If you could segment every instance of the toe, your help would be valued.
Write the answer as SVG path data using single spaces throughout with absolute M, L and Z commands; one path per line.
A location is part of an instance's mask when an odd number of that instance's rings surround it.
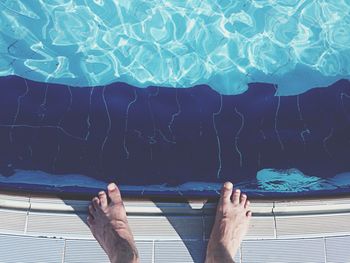
M 89 205 L 88 210 L 89 208 L 89 212 L 91 215 L 95 214 L 96 211 L 95 210 L 93 206 L 91 205 Z
M 97 210 L 99 208 L 100 204 L 99 198 L 98 197 L 94 197 L 92 200 L 92 203 L 95 210 Z
M 221 192 L 221 198 L 223 201 L 224 202 L 230 202 L 233 188 L 233 184 L 230 182 L 226 182 L 223 186 Z
M 91 215 L 87 217 L 87 222 L 89 226 L 93 225 L 94 224 L 94 220 L 92 216 Z
M 247 199 L 247 195 L 246 194 L 242 194 L 240 198 L 240 205 L 244 207 L 245 207 Z
M 108 188 L 108 195 L 113 203 L 115 204 L 119 204 L 122 203 L 122 200 L 120 192 L 118 188 L 115 183 L 110 183 L 107 188 Z
M 247 217 L 250 218 L 252 217 L 252 212 L 250 211 L 249 210 L 246 214 Z
M 250 205 L 250 201 L 248 200 L 246 200 L 244 207 L 245 209 L 249 209 Z
M 232 202 L 236 205 L 238 205 L 240 201 L 240 196 L 241 192 L 240 189 L 236 189 L 233 194 L 232 198 Z
M 100 191 L 98 194 L 100 205 L 102 209 L 108 208 L 107 207 L 108 205 L 106 193 L 104 191 Z

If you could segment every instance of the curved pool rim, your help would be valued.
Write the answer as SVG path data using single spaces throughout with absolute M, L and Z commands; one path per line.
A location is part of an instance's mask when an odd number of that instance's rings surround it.
M 45 185 L 27 184 L 13 184 L 0 182 L 0 191 L 6 191 L 14 193 L 23 194 L 48 195 L 57 196 L 68 198 L 73 198 L 84 199 L 96 195 L 99 191 L 104 190 L 100 188 L 84 187 L 70 186 L 58 187 Z M 219 198 L 220 194 L 218 190 L 206 191 L 199 191 L 195 190 L 178 192 L 170 190 L 164 190 L 160 191 L 154 190 L 145 190 L 140 194 L 140 190 L 132 190 L 124 189 L 123 185 L 119 186 L 119 187 L 123 196 L 127 198 L 155 198 L 158 200 L 163 200 L 167 201 L 172 200 L 187 200 L 192 198 L 201 199 L 217 200 Z M 242 192 L 246 193 L 251 198 L 258 200 L 267 200 L 271 199 L 278 200 L 284 200 L 322 198 L 340 198 L 350 196 L 350 189 L 346 188 L 342 189 L 328 190 L 321 190 L 309 192 L 295 192 L 297 193 L 289 192 L 269 192 L 259 193 L 252 191 L 246 191 L 242 188 Z

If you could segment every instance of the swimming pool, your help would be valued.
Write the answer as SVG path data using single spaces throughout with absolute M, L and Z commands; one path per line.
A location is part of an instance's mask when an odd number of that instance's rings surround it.
M 349 80 L 350 50 L 347 45 L 350 34 L 349 4 L 345 1 L 330 3 L 323 1 L 187 1 L 74 1 L 63 0 L 30 2 L 1 0 L 0 31 L 0 183 L 3 188 L 79 193 L 91 192 L 106 185 L 108 181 L 116 181 L 127 195 L 216 195 L 222 182 L 229 180 L 253 196 L 286 196 L 348 193 L 350 188 L 350 85 Z

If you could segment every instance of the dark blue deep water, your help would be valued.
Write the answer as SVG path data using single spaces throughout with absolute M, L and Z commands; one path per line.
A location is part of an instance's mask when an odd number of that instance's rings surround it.
M 350 164 L 350 83 L 346 80 L 340 80 L 330 87 L 316 88 L 297 96 L 275 96 L 276 86 L 254 82 L 245 93 L 238 95 L 221 95 L 206 85 L 185 89 L 150 87 L 141 89 L 120 82 L 101 87 L 74 88 L 57 84 L 40 83 L 13 76 L 0 78 L 0 164 L 1 184 L 5 187 L 30 189 L 35 185 L 41 185 L 40 190 L 79 192 L 91 192 L 93 188 L 101 187 L 103 182 L 116 181 L 128 194 L 211 195 L 216 193 L 220 183 L 229 180 L 248 192 L 266 196 L 273 194 L 304 194 L 348 192 Z M 82 177 L 78 183 L 67 181 L 67 176 Z M 84 181 L 85 176 L 96 179 L 96 182 Z

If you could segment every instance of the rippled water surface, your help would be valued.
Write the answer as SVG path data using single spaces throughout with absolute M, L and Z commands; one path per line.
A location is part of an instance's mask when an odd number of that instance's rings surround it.
M 207 84 L 222 94 L 238 94 L 246 91 L 248 82 L 268 82 L 277 84 L 279 95 L 299 94 L 315 86 L 325 86 L 340 78 L 348 77 L 350 73 L 350 2 L 346 0 L 335 1 L 315 0 L 252 0 L 248 1 L 212 0 L 171 1 L 151 0 L 142 1 L 66 0 L 35 1 L 15 0 L 0 0 L 0 76 L 15 74 L 27 78 L 42 81 L 67 84 L 73 86 L 95 86 L 121 81 L 141 87 L 150 85 L 180 87 L 189 87 L 199 84 Z

